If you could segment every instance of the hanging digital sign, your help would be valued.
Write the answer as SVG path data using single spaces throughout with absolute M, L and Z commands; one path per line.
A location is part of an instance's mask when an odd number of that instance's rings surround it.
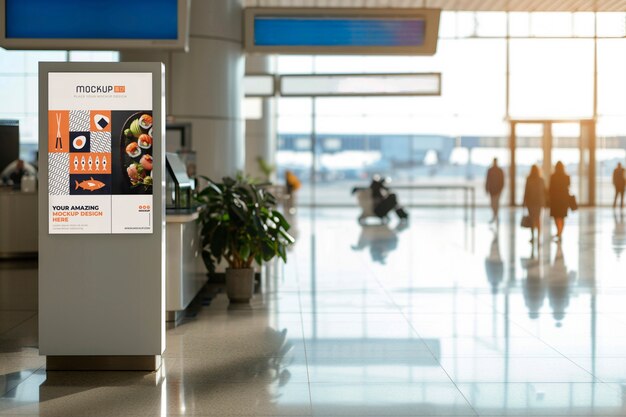
M 245 51 L 259 53 L 302 54 L 343 54 L 376 55 L 404 54 L 409 55 L 432 55 L 436 54 L 440 13 L 440 9 L 424 8 L 420 9 L 376 8 L 302 8 L 294 7 L 272 8 L 262 7 L 258 8 L 246 8 L 244 21 Z
M 189 21 L 190 0 L 109 0 L 105 1 L 81 0 L 0 0 L 0 46 L 7 49 L 93 50 L 146 49 L 152 48 L 187 50 Z
M 48 77 L 48 214 L 50 234 L 80 234 L 153 233 L 153 150 L 160 139 L 154 134 L 152 73 L 94 72 L 49 72 Z

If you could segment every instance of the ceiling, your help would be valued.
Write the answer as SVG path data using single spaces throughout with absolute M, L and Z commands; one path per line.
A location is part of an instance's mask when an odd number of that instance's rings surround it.
M 384 7 L 397 8 L 419 8 L 423 7 L 436 8 L 452 11 L 558 11 L 564 12 L 589 11 L 626 12 L 626 0 L 244 0 L 246 7 L 328 7 L 369 8 Z

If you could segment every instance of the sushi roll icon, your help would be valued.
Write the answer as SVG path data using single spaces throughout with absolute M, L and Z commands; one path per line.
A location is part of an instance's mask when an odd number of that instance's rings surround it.
M 105 130 L 110 123 L 110 119 L 106 116 L 102 114 L 95 114 L 93 118 L 94 124 L 97 130 L 101 130 L 99 131 Z

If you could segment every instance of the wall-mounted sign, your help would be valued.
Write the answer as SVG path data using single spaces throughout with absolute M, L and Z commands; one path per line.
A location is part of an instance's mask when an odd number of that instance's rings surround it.
M 160 140 L 154 133 L 153 126 L 152 92 L 153 86 L 152 73 L 90 72 L 50 72 L 48 76 L 48 152 L 49 234 L 60 234 L 153 233 L 153 150 L 156 142 Z

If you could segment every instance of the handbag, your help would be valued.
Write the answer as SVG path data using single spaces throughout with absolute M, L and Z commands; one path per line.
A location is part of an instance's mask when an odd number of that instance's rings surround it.
M 576 211 L 578 208 L 578 206 L 576 198 L 574 195 L 570 195 L 569 198 L 569 207 L 572 211 Z
M 521 220 L 521 227 L 524 228 L 532 228 L 532 221 L 529 215 L 524 215 Z

